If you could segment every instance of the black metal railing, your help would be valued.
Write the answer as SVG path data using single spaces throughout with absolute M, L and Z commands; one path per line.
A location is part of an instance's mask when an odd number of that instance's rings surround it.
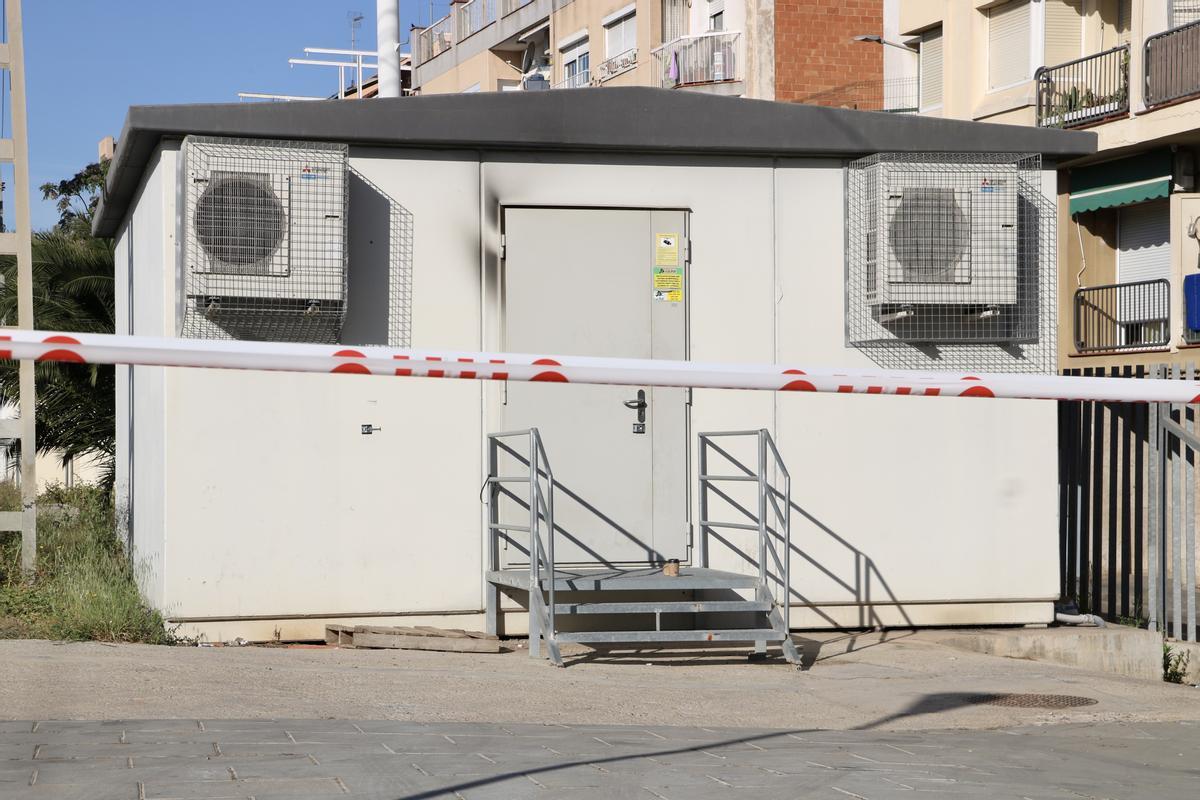
M 1076 351 L 1081 353 L 1147 349 L 1168 346 L 1170 339 L 1170 282 L 1166 279 L 1150 280 L 1082 288 L 1076 291 L 1074 298 L 1074 334 Z
M 1040 68 L 1035 75 L 1037 90 L 1037 125 L 1044 127 L 1070 128 L 1086 125 L 1109 118 L 1129 114 L 1129 46 L 1125 44 L 1109 50 L 1062 64 Z
M 1145 83 L 1145 102 L 1148 108 L 1192 96 L 1200 95 L 1200 20 L 1180 27 L 1171 29 L 1147 38 L 1144 43 Z

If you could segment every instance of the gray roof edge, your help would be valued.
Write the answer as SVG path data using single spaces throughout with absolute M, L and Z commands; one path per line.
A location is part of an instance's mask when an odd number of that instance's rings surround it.
M 856 157 L 879 152 L 1037 152 L 1056 162 L 1096 152 L 1096 135 L 1091 133 L 743 99 L 640 86 L 538 92 L 437 95 L 361 101 L 338 100 L 266 104 L 252 103 L 134 106 L 129 109 L 92 230 L 96 236 L 114 236 L 125 217 L 145 168 L 162 138 L 189 135 L 332 141 L 363 145 L 480 150 L 531 150 L 567 152 L 677 153 L 793 157 L 816 156 Z

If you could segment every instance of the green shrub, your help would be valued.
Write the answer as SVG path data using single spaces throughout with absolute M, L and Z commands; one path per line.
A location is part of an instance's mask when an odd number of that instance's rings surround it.
M 1187 651 L 1177 651 L 1168 644 L 1164 642 L 1163 647 L 1163 681 L 1179 684 L 1184 683 L 1187 673 L 1191 654 Z
M 116 518 L 108 494 L 98 487 L 86 485 L 69 489 L 59 486 L 50 487 L 39 497 L 38 562 L 35 574 L 24 576 L 20 568 L 20 533 L 1 534 L 0 545 L 0 637 L 18 637 L 160 643 L 174 641 L 160 614 L 146 606 L 137 585 L 136 576 L 116 531 Z M 12 484 L 0 484 L 0 504 L 13 493 Z

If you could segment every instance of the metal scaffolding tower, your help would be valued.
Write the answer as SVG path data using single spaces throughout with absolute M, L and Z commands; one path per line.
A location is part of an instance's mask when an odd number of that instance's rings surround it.
M 21 0 L 4 0 L 4 12 L 8 36 L 0 45 L 0 69 L 9 70 L 9 97 L 12 125 L 11 138 L 0 138 L 0 161 L 13 164 L 13 224 L 9 232 L 0 233 L 0 254 L 15 256 L 17 264 L 18 316 L 17 326 L 10 325 L 11 320 L 2 320 L 6 327 L 34 329 L 32 290 L 32 234 L 30 214 L 30 187 Z M 22 535 L 22 568 L 30 572 L 36 565 L 36 505 L 37 493 L 36 462 L 34 362 L 22 359 L 19 368 L 19 418 L 0 420 L 0 438 L 20 442 L 22 511 L 0 512 L 0 531 L 20 531 Z

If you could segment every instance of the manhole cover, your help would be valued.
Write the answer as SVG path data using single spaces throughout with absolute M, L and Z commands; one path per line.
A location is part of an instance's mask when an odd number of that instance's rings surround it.
M 974 703 L 1006 707 L 1029 708 L 1062 709 L 1094 705 L 1098 703 L 1096 699 L 1079 696 L 1051 694 L 990 694 L 977 696 L 972 702 Z

